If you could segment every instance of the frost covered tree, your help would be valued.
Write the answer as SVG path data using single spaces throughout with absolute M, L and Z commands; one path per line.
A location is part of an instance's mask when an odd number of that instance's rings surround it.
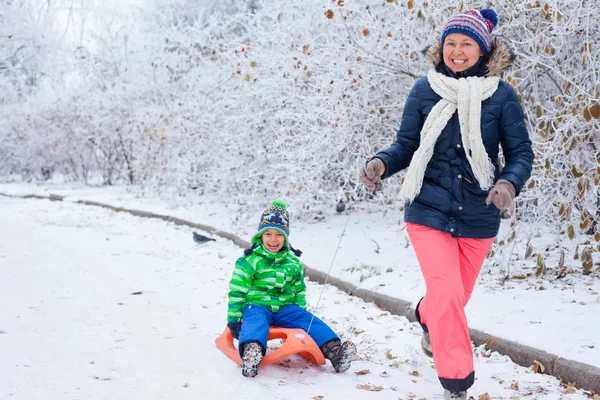
M 374 198 L 357 181 L 357 171 L 368 157 L 391 142 L 399 125 L 404 101 L 413 82 L 429 68 L 420 51 L 436 41 L 445 18 L 461 9 L 495 7 L 501 19 L 496 32 L 518 55 L 515 66 L 505 77 L 520 95 L 536 154 L 534 174 L 516 205 L 514 221 L 549 223 L 568 237 L 592 235 L 599 242 L 600 194 L 600 145 L 597 133 L 600 126 L 599 51 L 600 23 L 597 0 L 505 0 L 500 2 L 435 0 L 425 2 L 390 0 L 234 0 L 201 2 L 186 0 L 140 0 L 127 8 L 118 2 L 109 7 L 99 0 L 40 2 L 10 1 L 0 11 L 0 79 L 6 89 L 0 96 L 4 123 L 0 128 L 0 174 L 5 178 L 46 179 L 56 175 L 66 179 L 135 184 L 154 192 L 183 193 L 190 190 L 241 199 L 249 196 L 289 198 L 306 208 L 344 198 L 358 201 L 367 198 L 386 206 L 402 207 L 397 201 L 402 175 L 390 179 Z

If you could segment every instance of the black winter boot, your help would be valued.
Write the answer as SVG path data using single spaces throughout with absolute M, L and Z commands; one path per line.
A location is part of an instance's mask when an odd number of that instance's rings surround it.
M 423 351 L 429 358 L 433 357 L 433 354 L 431 346 L 430 335 L 428 331 L 423 331 L 423 334 L 421 343 Z
M 430 335 L 427 327 L 421 323 L 421 318 L 419 310 L 419 306 L 423 298 L 421 298 L 417 304 L 415 310 L 415 314 L 417 321 L 421 326 L 423 330 L 423 334 L 421 343 L 423 351 L 428 357 L 433 357 L 433 354 L 431 346 Z
M 249 342 L 244 344 L 244 350 L 242 360 L 242 374 L 247 377 L 255 377 L 258 372 L 258 367 L 262 359 L 263 355 L 262 351 L 262 347 L 259 343 L 255 342 Z
M 346 341 L 342 343 L 339 339 L 335 339 L 328 342 L 320 348 L 325 358 L 329 359 L 334 369 L 338 373 L 345 372 L 350 368 L 351 362 L 357 352 L 356 347 L 351 341 Z
M 444 397 L 445 400 L 467 400 L 467 392 L 465 391 L 456 392 L 452 392 L 448 390 L 445 390 Z

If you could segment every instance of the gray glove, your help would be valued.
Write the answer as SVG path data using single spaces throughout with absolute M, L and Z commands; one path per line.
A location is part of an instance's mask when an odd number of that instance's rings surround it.
M 514 199 L 516 194 L 516 190 L 513 184 L 506 180 L 501 179 L 496 182 L 495 186 L 491 189 L 486 199 L 486 205 L 490 205 L 492 203 L 500 210 L 502 211 L 510 207 Z
M 386 167 L 382 160 L 378 158 L 374 158 L 366 163 L 365 167 L 360 169 L 359 174 L 359 178 L 368 189 L 373 190 L 375 189 L 377 184 L 381 179 L 381 177 L 385 172 Z

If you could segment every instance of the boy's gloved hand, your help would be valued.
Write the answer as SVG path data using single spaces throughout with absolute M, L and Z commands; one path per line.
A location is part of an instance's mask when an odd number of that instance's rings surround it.
M 385 165 L 381 159 L 377 158 L 374 158 L 367 162 L 364 168 L 361 168 L 359 172 L 359 177 L 365 186 L 370 190 L 374 190 L 377 184 L 380 180 L 385 171 Z
M 508 180 L 501 179 L 496 182 L 496 184 L 490 191 L 486 199 L 486 205 L 490 205 L 492 203 L 500 210 L 502 211 L 510 207 L 511 204 L 515 197 L 516 193 L 515 187 Z
M 229 322 L 227 325 L 227 326 L 230 330 L 231 333 L 234 338 L 239 340 L 240 331 L 241 331 L 242 322 Z

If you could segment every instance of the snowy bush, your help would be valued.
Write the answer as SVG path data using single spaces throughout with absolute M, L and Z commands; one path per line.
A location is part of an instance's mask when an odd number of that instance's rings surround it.
M 236 200 L 252 196 L 287 199 L 306 208 L 337 202 L 340 198 L 355 200 L 374 199 L 383 207 L 396 202 L 403 174 L 386 181 L 381 193 L 373 197 L 357 181 L 357 171 L 368 157 L 391 142 L 400 122 L 404 102 L 413 82 L 429 68 L 420 51 L 437 40 L 443 20 L 460 9 L 494 7 L 501 18 L 496 32 L 518 55 L 515 67 L 504 77 L 515 87 L 524 107 L 536 154 L 534 173 L 516 204 L 514 222 L 549 223 L 570 239 L 585 233 L 599 242 L 600 194 L 600 120 L 599 49 L 600 21 L 595 0 L 536 1 L 532 0 L 476 1 L 318 0 L 230 0 L 209 5 L 189 0 L 140 0 L 133 6 L 120 10 L 117 2 L 110 7 L 98 0 L 81 3 L 10 1 L 0 11 L 0 78 L 5 89 L 0 95 L 3 123 L 0 127 L 0 175 L 9 180 L 18 174 L 26 179 L 49 179 L 55 174 L 75 180 L 142 185 L 146 190 L 159 193 L 216 193 Z

